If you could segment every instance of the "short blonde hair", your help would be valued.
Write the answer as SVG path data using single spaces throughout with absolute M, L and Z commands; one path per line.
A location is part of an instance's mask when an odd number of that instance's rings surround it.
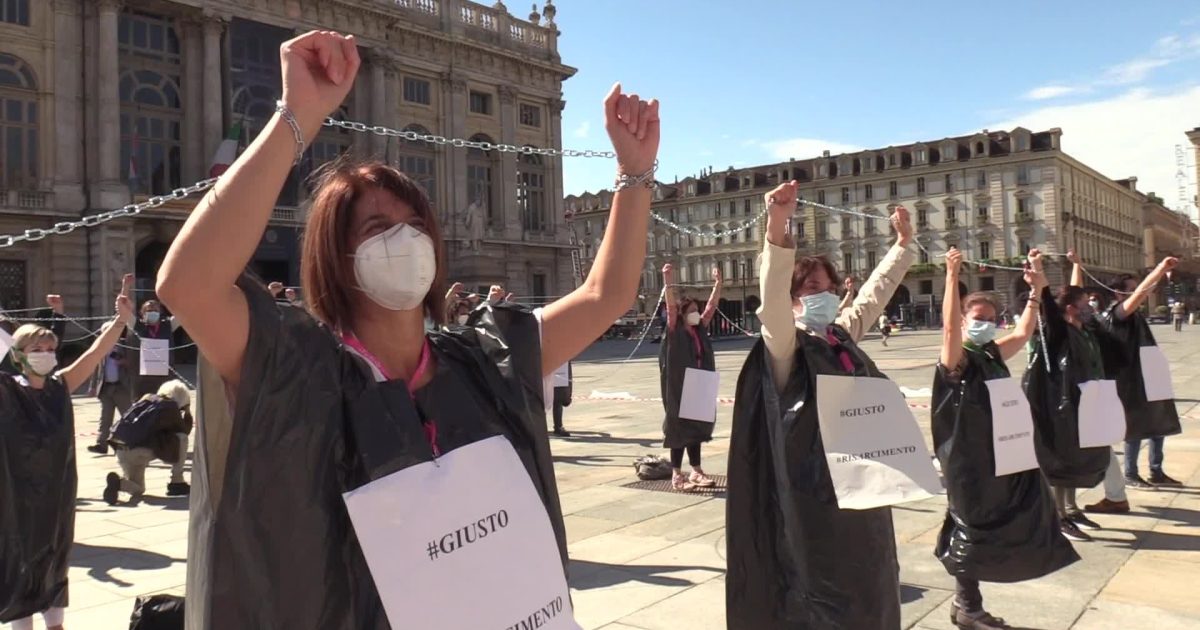
M 176 402 L 181 409 L 190 406 L 191 399 L 188 387 L 181 380 L 171 380 L 162 384 L 157 391 L 158 396 L 171 399 Z
M 33 324 L 26 324 L 19 327 L 12 336 L 14 342 L 13 349 L 22 352 L 27 348 L 43 341 L 52 341 L 57 348 L 58 340 L 56 335 L 49 329 L 39 325 Z

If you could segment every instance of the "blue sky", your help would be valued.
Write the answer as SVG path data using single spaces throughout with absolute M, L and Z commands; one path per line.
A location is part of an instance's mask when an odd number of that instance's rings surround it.
M 1176 206 L 1175 143 L 1188 143 L 1182 132 L 1200 125 L 1200 3 L 1161 0 L 1041 2 L 858 1 L 853 3 L 749 0 L 556 0 L 562 60 L 580 71 L 564 84 L 563 146 L 575 148 L 608 148 L 600 101 L 616 79 L 628 90 L 662 100 L 663 137 L 659 178 L 667 181 L 711 167 L 745 166 L 867 147 L 877 147 L 1021 125 L 1037 130 L 1062 127 L 1064 150 L 1111 177 L 1139 176 L 1139 190 L 1156 192 Z M 564 167 L 566 193 L 578 193 L 611 185 L 614 165 L 606 160 L 570 158 Z M 520 16 L 526 11 L 515 3 L 508 8 Z

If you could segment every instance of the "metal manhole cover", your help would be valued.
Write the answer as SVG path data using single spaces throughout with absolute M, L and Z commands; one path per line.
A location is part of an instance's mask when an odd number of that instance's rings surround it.
M 640 480 L 625 484 L 621 486 L 627 488 L 671 493 L 685 495 L 696 495 L 716 497 L 722 497 L 726 494 L 727 486 L 726 475 L 709 475 L 717 484 L 712 487 L 704 488 L 696 487 L 689 491 L 677 491 L 672 488 L 670 479 L 658 480 Z

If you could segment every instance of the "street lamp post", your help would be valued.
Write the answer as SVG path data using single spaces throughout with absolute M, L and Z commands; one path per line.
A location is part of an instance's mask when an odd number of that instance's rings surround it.
M 747 298 L 746 294 L 747 274 L 747 266 L 745 260 L 739 261 L 741 269 L 740 279 L 742 287 L 742 298 L 740 312 L 741 327 L 747 329 L 748 327 L 746 303 Z

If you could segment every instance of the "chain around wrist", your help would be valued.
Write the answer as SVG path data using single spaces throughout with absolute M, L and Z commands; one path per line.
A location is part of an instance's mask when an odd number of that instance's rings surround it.
M 301 160 L 306 147 L 306 143 L 299 123 L 293 111 L 285 104 L 283 100 L 277 100 L 275 110 L 288 125 L 292 130 L 296 146 L 296 150 L 293 165 L 298 164 Z
M 619 169 L 614 185 L 614 192 L 618 192 L 627 188 L 643 187 L 647 189 L 652 190 L 656 188 L 657 184 L 654 177 L 658 167 L 657 159 L 652 166 L 647 170 L 640 174 L 631 175 L 623 172 Z

